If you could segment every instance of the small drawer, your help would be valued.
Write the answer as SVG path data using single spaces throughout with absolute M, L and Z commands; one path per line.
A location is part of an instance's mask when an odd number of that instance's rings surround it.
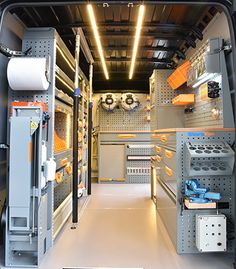
M 168 149 L 164 149 L 163 154 L 163 161 L 167 166 L 173 170 L 177 169 L 176 168 L 176 152 Z
M 156 142 L 161 144 L 162 145 L 168 145 L 169 147 L 172 146 L 170 147 L 175 147 L 176 143 L 176 134 L 174 133 L 156 133 L 152 134 L 152 137 Z
M 176 171 L 164 164 L 160 172 L 162 177 L 164 181 L 168 181 L 172 180 L 170 181 L 176 180 L 175 172 Z
M 166 186 L 164 182 L 159 178 L 157 176 L 156 197 L 156 204 L 157 210 L 164 224 L 173 243 L 176 247 L 177 231 L 177 214 L 176 199 Z

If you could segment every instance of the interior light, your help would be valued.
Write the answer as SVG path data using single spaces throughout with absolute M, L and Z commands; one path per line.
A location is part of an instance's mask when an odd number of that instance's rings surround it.
M 138 48 L 139 42 L 142 26 L 142 24 L 144 16 L 145 7 L 144 5 L 140 5 L 139 10 L 139 12 L 137 24 L 135 36 L 135 39 L 133 48 L 132 59 L 130 69 L 129 75 L 129 79 L 132 79 L 134 70 L 135 62 Z
M 70 142 L 71 126 L 71 116 L 68 112 L 66 122 L 66 146 L 68 150 L 70 147 Z
M 96 21 L 92 5 L 90 4 L 87 5 L 90 20 L 92 27 L 93 31 L 97 46 L 98 50 L 102 65 L 104 71 L 105 77 L 108 81 L 109 77 L 106 64 L 105 61 L 104 54 L 103 52 L 101 43 L 100 38 L 97 27 L 96 22 Z
M 58 45 L 56 47 L 58 51 L 66 62 L 73 72 L 75 72 L 75 69 L 67 58 L 64 53 Z
M 56 74 L 56 78 L 62 83 L 69 89 L 72 91 L 74 91 L 74 89 L 66 82 L 60 77 L 59 78 L 58 74 Z
M 194 83 L 192 87 L 195 88 L 196 88 L 207 81 L 208 80 L 212 78 L 215 74 L 216 73 L 206 73 L 204 74 L 198 78 L 198 80 L 195 84 Z

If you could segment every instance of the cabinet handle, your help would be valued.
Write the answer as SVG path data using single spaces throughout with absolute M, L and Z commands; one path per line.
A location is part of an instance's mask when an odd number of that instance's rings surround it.
M 166 135 L 161 135 L 160 139 L 162 143 L 163 142 L 167 142 L 167 140 L 168 140 Z
M 158 154 L 156 157 L 157 162 L 159 162 L 160 163 L 162 159 Z
M 169 150 L 165 150 L 165 156 L 170 159 L 173 157 L 173 152 Z
M 68 158 L 63 158 L 65 159 L 61 159 L 60 162 L 61 166 L 64 166 L 68 164 Z
M 61 183 L 63 178 L 63 176 L 61 172 L 57 172 L 55 175 L 55 180 L 57 184 Z
M 165 167 L 165 172 L 167 176 L 172 177 L 173 175 L 173 170 L 166 166 Z
M 158 146 L 156 146 L 156 153 L 160 154 L 162 150 L 162 148 Z
M 122 139 L 129 138 L 134 138 L 137 136 L 134 134 L 120 134 L 116 135 L 120 138 L 124 138 Z

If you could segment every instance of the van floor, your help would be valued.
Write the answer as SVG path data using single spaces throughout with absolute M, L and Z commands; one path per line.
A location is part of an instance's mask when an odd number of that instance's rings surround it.
M 159 216 L 156 212 L 155 207 L 150 198 L 150 186 L 142 184 L 137 185 L 113 184 L 93 184 L 92 189 L 93 194 L 90 201 L 81 218 L 78 228 L 75 230 L 70 230 L 71 224 L 69 220 L 57 238 L 52 249 L 48 253 L 44 259 L 39 269 L 61 269 L 65 267 L 120 267 L 124 268 L 131 267 L 150 269 L 223 269 L 227 269 L 232 268 L 233 256 L 222 253 L 217 254 L 181 255 L 177 255 Z M 1 255 L 0 268 L 3 263 L 3 255 Z
M 93 184 L 92 189 L 93 194 L 89 203 L 83 214 L 78 227 L 75 231 L 70 229 L 71 224 L 68 223 L 56 240 L 54 246 L 49 252 L 41 264 L 40 269 L 60 269 L 64 267 L 134 267 L 149 269 L 214 269 L 224 269 L 232 268 L 232 257 L 221 253 L 217 254 L 181 255 L 177 255 L 173 246 L 150 198 L 150 186 L 145 184 L 134 184 L 130 185 L 122 184 Z

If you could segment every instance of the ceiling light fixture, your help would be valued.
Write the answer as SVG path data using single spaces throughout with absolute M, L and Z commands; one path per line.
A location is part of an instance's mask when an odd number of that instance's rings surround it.
M 97 46 L 101 61 L 104 73 L 107 80 L 109 79 L 109 77 L 106 64 L 105 61 L 104 54 L 103 52 L 101 43 L 100 38 L 97 27 L 96 22 L 96 21 L 92 5 L 90 4 L 88 4 L 87 7 L 91 24 L 92 26 L 93 31 Z
M 144 5 L 140 5 L 139 9 L 139 13 L 138 18 L 136 30 L 135 37 L 134 45 L 133 50 L 132 59 L 130 69 L 129 75 L 129 79 L 132 79 L 135 65 L 135 61 L 136 59 L 137 53 L 139 42 L 142 26 L 143 19 L 144 17 L 145 7 Z

